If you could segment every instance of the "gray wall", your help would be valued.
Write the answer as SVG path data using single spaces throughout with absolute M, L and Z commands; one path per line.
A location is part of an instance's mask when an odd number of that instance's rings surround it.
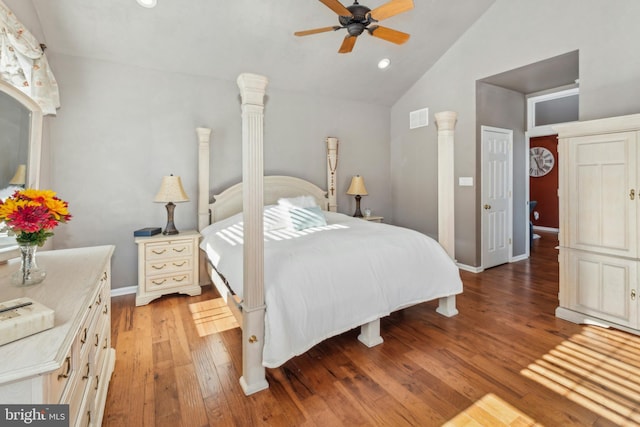
M 550 0 L 498 0 L 411 89 L 394 104 L 391 113 L 391 178 L 394 222 L 431 234 L 437 234 L 437 200 L 434 164 L 436 155 L 437 131 L 435 126 L 413 130 L 408 129 L 408 112 L 423 107 L 429 107 L 432 121 L 434 112 L 452 110 L 458 113 L 455 148 L 455 177 L 470 176 L 475 178 L 474 187 L 455 187 L 456 215 L 456 257 L 459 262 L 472 266 L 479 265 L 479 196 L 477 154 L 476 81 L 497 74 L 578 49 L 580 53 L 580 120 L 640 112 L 640 102 L 636 89 L 640 86 L 640 63 L 638 59 L 636 42 L 640 35 L 637 19 L 640 14 L 640 3 L 636 0 L 619 0 L 612 2 L 601 0 L 565 0 L 561 2 Z
M 56 117 L 47 118 L 50 137 L 51 186 L 67 201 L 74 218 L 67 224 L 57 227 L 54 248 L 78 247 L 105 244 L 116 244 L 113 262 L 113 288 L 137 285 L 137 254 L 132 231 L 147 226 L 165 226 L 167 212 L 162 204 L 153 203 L 162 175 L 180 175 L 191 202 L 176 205 L 175 226 L 183 231 L 197 227 L 197 142 L 195 127 L 212 127 L 211 182 L 213 191 L 217 192 L 241 179 L 241 125 L 239 92 L 236 83 L 53 54 L 50 61 L 59 85 L 62 105 Z M 390 217 L 389 152 L 389 108 L 317 97 L 267 88 L 265 111 L 265 173 L 298 175 L 326 189 L 326 136 L 339 138 L 338 197 L 339 211 L 352 213 L 356 206 L 353 198 L 345 194 L 352 174 L 364 175 L 369 195 L 361 202 L 378 214 Z

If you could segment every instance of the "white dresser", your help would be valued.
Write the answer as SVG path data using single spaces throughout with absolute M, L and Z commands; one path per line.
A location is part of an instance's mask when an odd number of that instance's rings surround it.
M 559 141 L 560 251 L 560 281 L 558 317 L 578 323 L 594 323 L 613 326 L 636 334 L 640 333 L 639 284 L 638 269 L 640 261 L 640 148 L 640 114 L 557 125 Z
M 111 346 L 111 312 L 110 295 L 111 273 L 110 264 L 114 246 L 93 247 L 39 252 L 37 256 L 38 265 L 46 269 L 47 277 L 41 284 L 20 288 L 9 284 L 9 275 L 19 268 L 19 260 L 15 259 L 0 267 L 0 301 L 6 301 L 21 297 L 28 297 L 55 311 L 54 327 L 22 339 L 0 346 L 0 402 L 7 404 L 37 404 L 60 403 L 69 404 L 70 426 L 101 425 L 108 387 L 115 363 L 115 351 Z

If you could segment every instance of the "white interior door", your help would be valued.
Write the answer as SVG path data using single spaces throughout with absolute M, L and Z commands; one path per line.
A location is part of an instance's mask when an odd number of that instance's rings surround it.
M 482 200 L 482 250 L 481 255 L 483 268 L 488 268 L 509 262 L 511 256 L 512 228 L 512 152 L 513 130 L 482 126 L 481 133 Z

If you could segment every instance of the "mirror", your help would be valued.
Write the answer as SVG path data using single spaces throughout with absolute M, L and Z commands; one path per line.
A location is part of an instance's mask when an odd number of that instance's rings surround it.
M 43 115 L 41 109 L 35 101 L 18 89 L 3 81 L 0 81 L 0 154 L 0 200 L 12 195 L 15 190 L 23 188 L 38 188 L 39 184 L 42 129 Z M 18 249 L 14 237 L 8 235 L 2 224 L 0 224 L 0 263 L 18 255 Z

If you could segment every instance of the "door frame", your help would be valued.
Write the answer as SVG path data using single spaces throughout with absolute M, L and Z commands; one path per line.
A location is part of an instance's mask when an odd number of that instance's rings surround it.
M 536 137 L 557 135 L 557 132 L 550 126 L 543 129 L 539 128 L 533 131 L 525 131 L 525 165 L 527 173 L 526 172 L 525 187 L 525 197 L 526 203 L 525 216 L 526 232 L 525 234 L 526 238 L 525 242 L 526 252 L 525 251 L 526 258 L 529 258 L 531 254 L 529 241 L 531 240 L 530 229 L 528 226 L 530 219 L 530 177 L 529 173 L 530 163 L 530 158 L 529 154 L 530 148 L 530 139 Z M 558 163 L 559 152 L 556 151 L 556 167 L 558 167 Z
M 486 267 L 485 250 L 485 221 L 486 221 L 482 205 L 485 203 L 484 185 L 487 172 L 484 167 L 484 157 L 485 131 L 489 131 L 508 134 L 510 136 L 508 160 L 509 161 L 507 177 L 508 181 L 508 189 L 509 199 L 507 214 L 506 234 L 510 242 L 509 245 L 508 262 L 512 262 L 513 258 L 513 138 L 514 130 L 510 129 L 481 125 L 481 145 L 480 150 L 481 158 L 480 162 L 481 176 L 481 196 L 479 209 L 481 213 L 481 268 L 483 271 Z M 527 150 L 527 172 L 528 170 L 528 148 Z M 528 184 L 527 191 L 529 191 Z

